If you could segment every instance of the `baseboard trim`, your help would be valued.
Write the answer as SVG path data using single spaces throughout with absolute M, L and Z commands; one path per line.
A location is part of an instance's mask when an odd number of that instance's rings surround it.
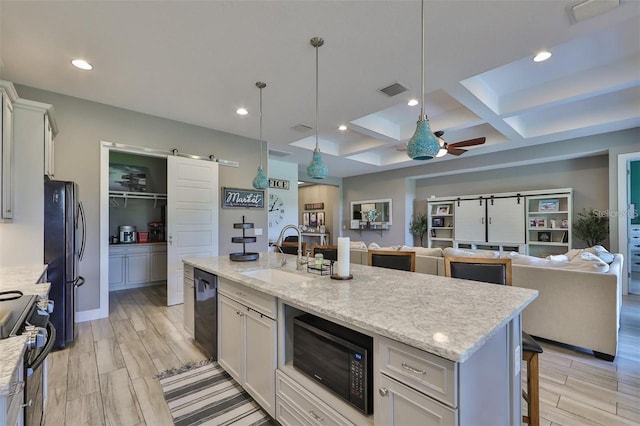
M 77 323 L 85 322 L 108 317 L 108 315 L 103 315 L 100 308 L 96 309 L 76 312 L 75 321 Z

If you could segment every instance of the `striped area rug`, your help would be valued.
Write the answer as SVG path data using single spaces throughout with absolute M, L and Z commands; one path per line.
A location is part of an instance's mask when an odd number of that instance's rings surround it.
M 273 425 L 277 424 L 265 413 L 246 391 L 215 362 L 208 362 L 203 365 L 190 366 L 179 370 L 170 371 L 158 375 L 164 394 L 175 424 L 180 426 L 195 425 L 223 425 L 244 426 Z

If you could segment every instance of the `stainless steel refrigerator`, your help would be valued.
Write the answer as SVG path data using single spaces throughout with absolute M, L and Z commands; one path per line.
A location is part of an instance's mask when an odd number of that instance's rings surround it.
M 83 206 L 78 197 L 78 186 L 75 182 L 49 180 L 45 177 L 44 224 L 44 261 L 48 266 L 47 272 L 48 280 L 51 284 L 49 299 L 54 301 L 54 309 L 50 318 L 57 332 L 54 348 L 62 348 L 74 340 L 75 332 L 76 289 L 84 283 L 84 278 L 79 275 L 79 262 L 82 258 L 86 242 L 86 223 Z

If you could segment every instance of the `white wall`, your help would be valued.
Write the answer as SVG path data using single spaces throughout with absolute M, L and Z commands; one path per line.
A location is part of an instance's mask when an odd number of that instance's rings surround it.
M 286 180 L 290 180 L 290 187 L 288 190 L 271 188 L 268 190 L 269 195 L 273 194 L 278 196 L 283 202 L 285 211 L 284 218 L 279 224 L 275 224 L 268 228 L 268 238 L 270 242 L 276 242 L 280 232 L 285 225 L 290 224 L 298 225 L 299 221 L 298 206 L 298 165 L 294 163 L 283 162 L 278 160 L 268 159 L 268 177 L 271 178 Z M 288 231 L 287 235 L 293 235 L 295 231 Z
M 86 279 L 86 283 L 78 291 L 78 312 L 96 309 L 100 306 L 99 264 L 100 258 L 99 229 L 100 140 L 169 151 L 175 148 L 186 153 L 204 156 L 214 155 L 219 158 L 238 161 L 241 166 L 237 168 L 221 166 L 219 180 L 221 186 L 252 188 L 252 181 L 260 161 L 259 141 L 218 131 L 161 118 L 24 86 L 15 85 L 20 97 L 48 103 L 54 105 L 59 131 L 56 139 L 55 166 L 57 179 L 74 181 L 79 184 L 80 198 L 85 205 L 87 216 L 87 245 L 84 259 L 80 265 L 80 272 Z M 266 229 L 267 225 L 266 209 L 220 209 L 219 252 L 222 256 L 237 250 L 237 244 L 231 243 L 231 236 L 237 236 L 237 230 L 233 230 L 233 223 L 240 221 L 242 215 L 256 226 Z M 252 251 L 267 251 L 267 235 L 262 235 L 252 247 Z M 263 153 L 263 162 L 266 163 L 266 153 Z

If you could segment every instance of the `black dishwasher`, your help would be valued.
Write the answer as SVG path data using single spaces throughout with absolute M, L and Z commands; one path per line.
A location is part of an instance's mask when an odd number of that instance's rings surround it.
M 213 359 L 217 359 L 217 276 L 208 272 L 195 268 L 194 273 L 195 299 L 194 310 L 194 334 L 196 343 Z

